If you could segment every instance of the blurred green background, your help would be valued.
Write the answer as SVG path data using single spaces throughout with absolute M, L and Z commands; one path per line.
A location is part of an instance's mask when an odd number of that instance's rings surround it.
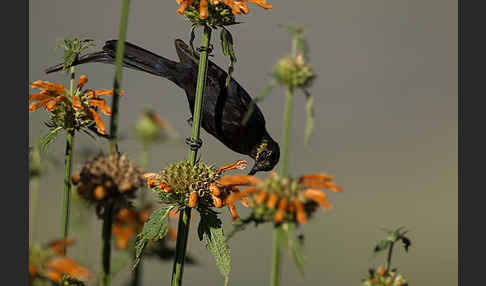
M 289 170 L 293 175 L 321 171 L 336 175 L 336 182 L 345 189 L 341 194 L 328 194 L 334 209 L 329 212 L 320 211 L 314 219 L 301 228 L 306 237 L 306 277 L 302 279 L 287 255 L 283 266 L 282 285 L 293 285 L 305 282 L 311 285 L 359 285 L 369 267 L 382 264 L 383 256 L 373 258 L 372 247 L 384 235 L 379 228 L 404 225 L 411 229 L 412 246 L 408 255 L 401 249 L 395 252 L 394 262 L 413 285 L 456 285 L 458 276 L 457 155 L 457 1 L 447 0 L 339 0 L 313 1 L 267 0 L 276 7 L 268 12 L 250 3 L 250 14 L 237 18 L 246 23 L 231 27 L 238 59 L 234 76 L 253 97 L 264 87 L 274 63 L 290 49 L 290 36 L 276 25 L 281 23 L 303 25 L 311 50 L 310 57 L 318 77 L 310 92 L 315 96 L 316 128 L 309 145 L 304 147 L 305 102 L 303 96 L 296 96 Z M 49 1 L 30 1 L 29 60 L 29 79 L 67 83 L 63 74 L 44 75 L 43 69 L 61 61 L 62 51 L 54 52 L 57 38 L 75 36 L 89 37 L 97 40 L 97 49 L 107 40 L 117 38 L 121 4 L 118 0 L 53 0 Z M 144 107 L 152 106 L 185 137 L 190 134 L 188 105 L 183 91 L 167 80 L 140 72 L 124 70 L 122 86 L 126 96 L 121 99 L 121 133 L 126 139 L 120 143 L 120 149 L 138 161 L 140 149 L 134 138 L 134 124 Z M 177 59 L 173 42 L 175 38 L 189 39 L 189 26 L 177 12 L 176 1 L 131 1 L 127 40 L 171 59 Z M 232 270 L 229 278 L 232 285 L 269 285 L 272 232 L 268 225 L 249 229 L 231 240 Z M 40 200 L 36 230 L 38 241 L 44 242 L 60 235 L 64 139 L 62 135 L 50 149 L 50 154 L 59 161 L 40 182 Z M 212 257 L 196 237 L 194 218 L 188 250 L 200 261 L 199 265 L 185 267 L 184 285 L 219 285 L 223 283 Z M 100 268 L 100 222 L 92 216 L 80 218 L 89 223 L 89 241 L 79 241 L 70 252 L 94 271 Z M 283 90 L 277 89 L 260 106 L 266 117 L 268 130 L 277 141 L 281 137 Z M 247 157 L 234 153 L 203 131 L 202 160 L 218 165 Z M 150 155 L 149 170 L 156 171 L 173 161 L 186 158 L 185 145 L 170 143 L 154 147 Z M 78 74 L 88 74 L 88 88 L 112 88 L 114 66 L 90 63 L 77 69 Z M 172 264 L 150 261 L 144 265 L 143 285 L 165 285 L 169 283 Z M 81 136 L 76 137 L 74 171 L 78 170 L 86 157 L 82 150 L 106 150 L 104 142 Z M 43 123 L 48 115 L 40 110 L 29 115 L 30 145 L 34 144 L 46 128 Z M 226 68 L 228 62 L 219 51 L 219 32 L 213 36 L 215 48 L 213 61 Z M 114 280 L 114 285 L 121 285 L 129 273 L 127 269 Z M 225 217 L 226 233 L 231 229 L 230 219 Z

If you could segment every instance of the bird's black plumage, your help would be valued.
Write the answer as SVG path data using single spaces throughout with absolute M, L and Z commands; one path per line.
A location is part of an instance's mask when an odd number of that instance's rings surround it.
M 258 171 L 267 171 L 273 169 L 279 159 L 279 146 L 268 133 L 265 126 L 265 119 L 261 111 L 256 105 L 246 125 L 242 125 L 242 120 L 251 104 L 252 99 L 239 83 L 232 78 L 226 87 L 227 73 L 211 61 L 208 61 L 207 77 L 203 103 L 201 124 L 202 128 L 215 137 L 233 151 L 250 156 L 255 160 L 255 164 L 249 174 L 253 174 Z M 195 99 L 199 57 L 198 53 L 193 54 L 187 44 L 178 39 L 175 43 L 176 49 L 180 62 L 176 62 L 162 57 L 140 47 L 126 42 L 123 63 L 125 67 L 146 72 L 151 74 L 169 79 L 185 91 L 192 115 Z M 78 58 L 72 65 L 94 62 L 114 64 L 115 60 L 117 40 L 110 40 L 105 43 L 102 51 L 88 54 Z M 46 69 L 46 73 L 62 70 L 63 64 Z

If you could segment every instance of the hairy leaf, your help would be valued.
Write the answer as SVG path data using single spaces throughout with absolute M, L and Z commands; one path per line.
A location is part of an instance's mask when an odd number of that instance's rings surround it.
M 158 209 L 152 212 L 148 221 L 144 224 L 142 232 L 137 236 L 137 240 L 135 246 L 136 256 L 134 264 L 133 269 L 137 266 L 140 261 L 143 251 L 149 241 L 156 241 L 163 238 L 167 234 L 168 228 L 168 215 L 173 207 L 171 205 L 170 207 Z
M 230 250 L 226 242 L 222 228 L 222 222 L 217 217 L 215 213 L 203 214 L 201 212 L 201 217 L 198 228 L 198 233 L 200 240 L 204 240 L 206 248 L 210 251 L 216 260 L 216 264 L 220 272 L 225 278 L 225 285 L 228 285 L 230 269 Z
M 315 122 L 314 103 L 314 97 L 312 96 L 307 91 L 305 92 L 306 96 L 306 107 L 307 115 L 305 131 L 305 138 L 304 140 L 305 144 L 308 144 L 310 136 L 314 127 Z
M 57 137 L 58 133 L 62 130 L 62 127 L 59 126 L 50 131 L 39 139 L 39 143 L 40 149 L 42 152 L 47 152 L 49 145 L 54 142 Z
M 233 39 L 231 34 L 226 28 L 222 27 L 221 26 L 221 30 L 220 35 L 222 52 L 224 56 L 229 56 L 230 60 L 230 63 L 228 69 L 228 74 L 226 80 L 226 86 L 228 86 L 232 74 L 234 70 L 234 64 L 237 60 L 234 50 L 233 45 Z
M 288 245 L 290 254 L 293 259 L 295 263 L 297 268 L 303 277 L 304 275 L 304 237 L 305 236 L 301 235 L 296 236 L 293 234 L 295 230 L 295 224 L 288 224 L 288 235 L 287 233 Z

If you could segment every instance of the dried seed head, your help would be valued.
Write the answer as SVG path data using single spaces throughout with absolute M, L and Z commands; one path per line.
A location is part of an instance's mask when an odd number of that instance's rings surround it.
M 78 186 L 77 191 L 80 196 L 89 201 L 97 204 L 98 212 L 103 208 L 106 203 L 111 202 L 122 202 L 127 203 L 127 200 L 134 197 L 136 190 L 142 186 L 144 180 L 142 175 L 142 171 L 137 167 L 124 155 L 115 154 L 108 156 L 100 154 L 85 163 L 80 172 L 73 175 L 72 178 L 73 183 Z

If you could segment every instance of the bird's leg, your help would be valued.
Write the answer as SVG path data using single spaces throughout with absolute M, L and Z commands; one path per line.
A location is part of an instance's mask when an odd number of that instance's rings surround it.
M 189 137 L 185 139 L 185 143 L 189 146 L 191 150 L 196 151 L 201 147 L 203 143 L 201 139 L 194 140 L 193 138 Z

